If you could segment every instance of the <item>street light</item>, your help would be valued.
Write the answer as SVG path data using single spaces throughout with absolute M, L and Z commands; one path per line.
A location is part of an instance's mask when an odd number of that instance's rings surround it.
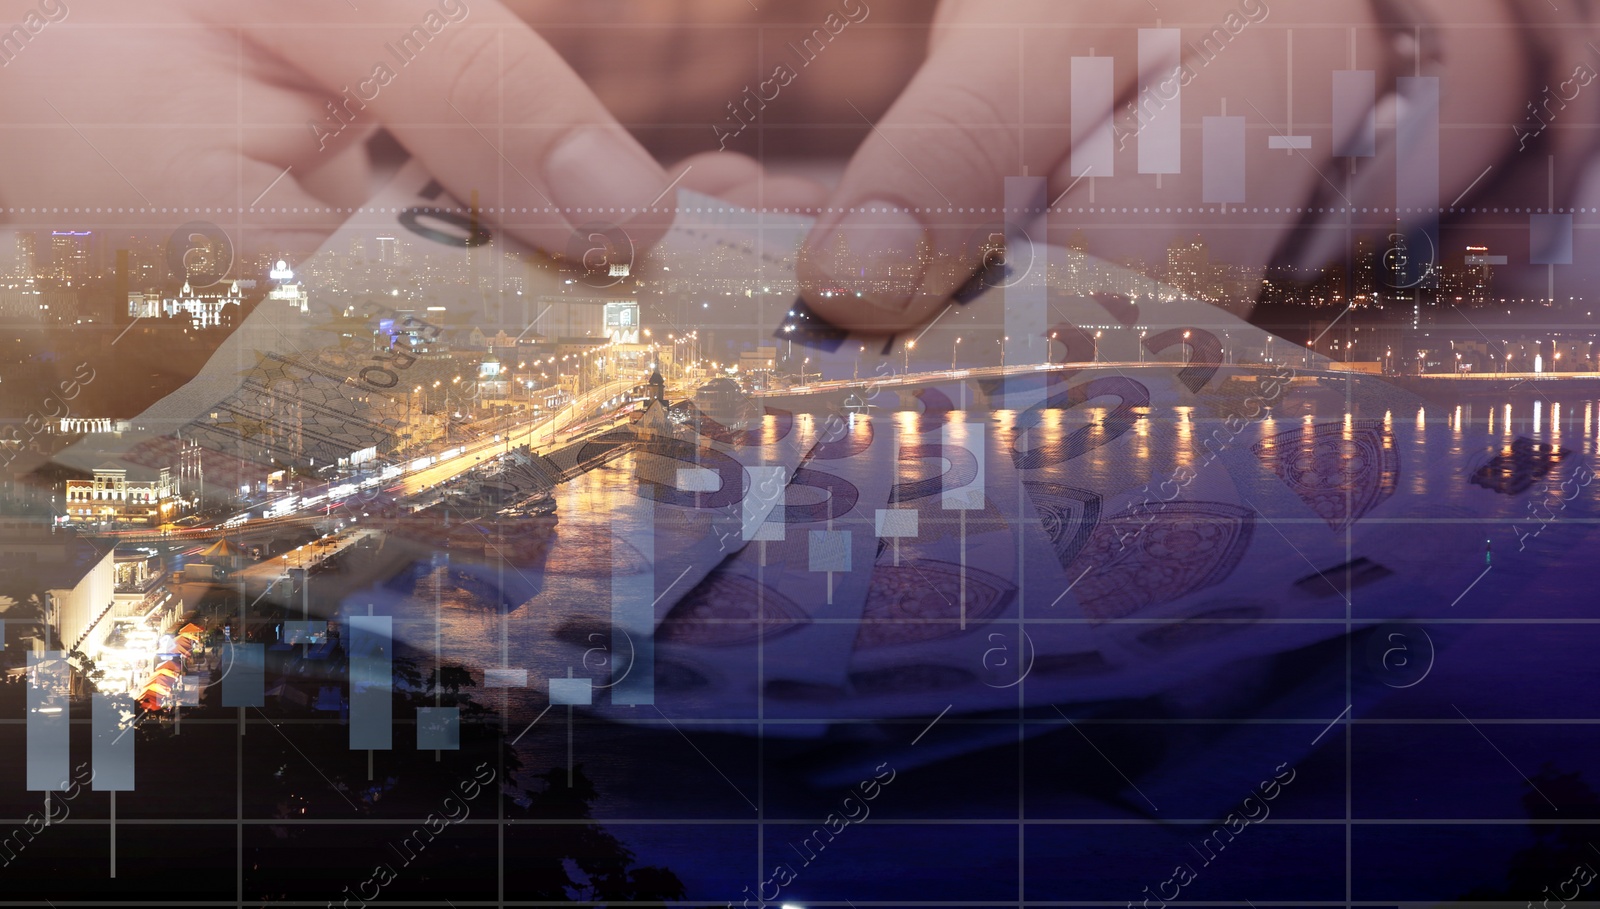
M 963 338 L 957 337 L 952 346 L 952 359 L 951 370 L 954 371 L 956 367 L 958 347 Z
M 1001 353 L 1000 364 L 1002 372 L 1003 372 L 1005 368 L 1006 350 L 1005 345 L 1008 340 L 1009 342 L 1009 336 L 1005 336 L 996 342 L 1000 347 Z
M 1188 342 L 1191 336 L 1190 330 L 1185 330 L 1183 334 L 1184 343 L 1183 348 L 1183 365 L 1189 365 L 1190 357 L 1190 348 Z
M 909 354 L 915 347 L 916 343 L 915 339 L 911 339 L 906 342 L 904 349 L 904 372 L 909 374 Z

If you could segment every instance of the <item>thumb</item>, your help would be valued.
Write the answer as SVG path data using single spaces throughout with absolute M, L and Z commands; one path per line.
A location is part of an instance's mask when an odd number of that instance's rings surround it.
M 1071 138 L 1060 131 L 1023 140 L 1019 114 L 1024 75 L 1017 61 L 1018 31 L 986 23 L 944 24 L 931 56 L 881 122 L 874 124 L 801 252 L 797 270 L 803 298 L 820 316 L 846 328 L 890 332 L 924 321 L 968 280 L 1001 216 L 995 209 L 1004 196 L 1005 177 L 1026 174 L 1046 175 L 1069 150 Z M 1027 99 L 1030 122 L 1065 122 L 1069 114 L 1067 92 L 1035 92 Z M 1061 54 L 1052 60 L 1030 59 L 1026 79 L 1066 85 L 1071 58 Z

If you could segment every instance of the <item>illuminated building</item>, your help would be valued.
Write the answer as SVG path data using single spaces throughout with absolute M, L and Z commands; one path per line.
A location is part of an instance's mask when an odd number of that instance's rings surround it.
M 1215 275 L 1210 261 L 1208 248 L 1203 238 L 1198 235 L 1188 242 L 1176 242 L 1167 249 L 1166 283 L 1188 297 L 1206 299 L 1213 298 L 1215 290 Z
M 90 548 L 83 558 L 56 567 L 42 578 L 46 596 L 46 620 L 56 638 L 50 644 L 65 651 L 80 650 L 92 658 L 97 657 L 107 633 L 110 629 L 115 585 L 115 547 L 99 553 Z
M 753 351 L 743 351 L 739 352 L 738 371 L 753 387 L 765 388 L 769 383 L 775 371 L 777 350 L 776 346 L 759 346 Z
M 0 520 L 0 572 L 18 588 L 42 591 L 44 640 L 34 639 L 31 649 L 36 651 L 81 649 L 93 658 L 110 625 L 115 585 L 115 547 L 102 551 L 78 538 L 77 534 L 30 521 Z
M 483 397 L 494 399 L 505 399 L 508 395 L 509 371 L 503 368 L 501 361 L 491 353 L 482 362 L 479 367 L 478 390 Z
M 224 314 L 228 307 L 241 305 L 243 301 L 238 280 L 230 283 L 225 291 L 211 293 L 197 292 L 186 282 L 176 297 L 167 297 L 159 293 L 131 292 L 128 299 L 128 315 L 132 318 L 162 318 L 184 313 L 189 316 L 195 328 L 217 327 L 224 323 Z
M 65 481 L 66 517 L 70 523 L 124 523 L 156 526 L 177 516 L 181 506 L 179 484 L 168 468 L 161 468 L 153 479 L 128 479 L 126 468 L 102 467 L 94 470 L 92 479 Z
M 44 323 L 70 323 L 79 316 L 79 296 L 76 290 L 51 289 L 37 285 L 30 281 L 19 287 L 11 288 L 0 288 L 0 317 Z
M 308 313 L 308 294 L 303 285 L 296 281 L 294 272 L 288 267 L 285 260 L 280 259 L 268 274 L 275 285 L 268 295 L 268 300 L 275 304 L 284 305 L 301 313 Z
M 16 232 L 15 236 L 16 250 L 16 263 L 13 275 L 19 280 L 32 280 L 37 277 L 36 264 L 36 237 L 32 231 L 21 230 Z
M 610 340 L 620 344 L 638 344 L 640 337 L 640 324 L 639 303 L 631 301 L 623 301 L 607 302 L 604 307 L 604 326 L 606 337 Z
M 1468 246 L 1465 263 L 1468 271 L 1463 284 L 1464 295 L 1470 303 L 1481 305 L 1486 302 L 1492 292 L 1492 265 L 1503 258 L 1490 256 L 1486 246 Z
M 53 277 L 60 282 L 71 284 L 80 284 L 91 278 L 90 253 L 89 245 L 92 234 L 88 231 L 54 231 L 51 238 L 51 268 Z

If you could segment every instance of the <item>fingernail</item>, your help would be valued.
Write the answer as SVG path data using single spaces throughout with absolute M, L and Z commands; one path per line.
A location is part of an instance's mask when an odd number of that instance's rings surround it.
M 553 202 L 561 208 L 588 209 L 620 209 L 616 212 L 605 211 L 579 213 L 576 220 L 624 221 L 633 210 L 649 208 L 668 183 L 658 166 L 629 139 L 612 128 L 595 127 L 576 131 L 549 153 L 544 168 L 547 188 Z
M 819 271 L 836 286 L 818 289 L 824 294 L 832 293 L 855 296 L 876 307 L 895 313 L 903 313 L 910 305 L 927 269 L 926 229 L 907 209 L 886 202 L 874 200 L 855 207 L 819 242 L 811 244 L 807 253 Z

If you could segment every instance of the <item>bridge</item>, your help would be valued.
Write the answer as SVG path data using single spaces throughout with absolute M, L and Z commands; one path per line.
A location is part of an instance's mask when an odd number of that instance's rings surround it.
M 1218 384 L 1232 380 L 1254 381 L 1288 365 L 1298 387 L 1322 387 L 1338 392 L 1343 381 L 1370 375 L 1329 365 L 1310 367 L 1292 365 L 1146 361 L 1093 361 L 978 367 L 813 382 L 758 394 L 755 398 L 766 406 L 802 413 L 872 408 L 914 411 L 927 407 L 922 395 L 928 388 L 958 386 L 949 406 L 982 410 L 1005 408 L 1007 394 L 1043 389 L 1080 375 L 1133 377 L 1152 370 L 1197 384 Z M 606 408 L 636 383 L 623 379 L 591 391 L 544 420 L 505 424 L 500 433 L 410 460 L 386 490 L 398 499 L 414 499 L 456 479 L 500 453 L 525 447 L 537 455 L 571 460 L 599 437 L 606 437 L 602 459 L 611 457 L 629 434 L 618 430 L 630 416 Z M 1454 400 L 1466 396 L 1546 395 L 1555 392 L 1600 395 L 1600 373 L 1515 373 L 1373 377 L 1429 400 Z M 306 501 L 294 513 L 198 528 L 109 532 L 102 537 L 132 543 L 196 544 L 224 537 L 239 541 L 331 532 L 346 515 L 333 516 L 337 497 L 325 496 L 327 501 Z M 566 480 L 593 465 L 562 464 L 559 471 Z
M 1236 379 L 1256 380 L 1284 367 L 1292 370 L 1297 385 L 1314 385 L 1337 389 L 1339 384 L 1354 378 L 1371 378 L 1396 386 L 1429 400 L 1474 396 L 1541 395 L 1558 390 L 1565 394 L 1600 394 L 1600 373 L 1536 373 L 1387 376 L 1337 368 L 1338 364 L 1308 367 L 1294 364 L 1214 364 L 1148 361 L 1093 361 L 964 368 L 814 382 L 759 394 L 758 399 L 768 406 L 798 412 L 854 409 L 866 406 L 904 410 L 921 410 L 925 405 L 918 396 L 926 388 L 958 386 L 957 398 L 951 402 L 960 408 L 999 409 L 1006 407 L 1005 396 L 1027 389 L 1041 389 L 1081 374 L 1114 375 L 1136 378 L 1139 373 L 1158 370 L 1165 376 L 1186 374 L 1210 384 Z M 1037 381 L 1023 381 L 1032 375 Z
M 878 409 L 889 406 L 884 395 L 895 394 L 897 410 L 920 410 L 925 406 L 918 395 L 927 388 L 958 385 L 958 397 L 951 402 L 959 407 L 981 409 L 1006 408 L 1005 395 L 1026 389 L 1041 390 L 1076 375 L 1089 374 L 1135 377 L 1140 372 L 1159 370 L 1163 375 L 1184 374 L 1211 382 L 1213 374 L 1225 379 L 1269 374 L 1279 366 L 1250 364 L 1230 365 L 1157 361 L 1088 361 L 949 369 L 875 377 L 820 381 L 765 393 L 758 398 L 769 406 L 799 412 L 855 408 L 868 404 Z M 1291 367 L 1297 377 L 1346 379 L 1357 374 L 1347 371 Z

